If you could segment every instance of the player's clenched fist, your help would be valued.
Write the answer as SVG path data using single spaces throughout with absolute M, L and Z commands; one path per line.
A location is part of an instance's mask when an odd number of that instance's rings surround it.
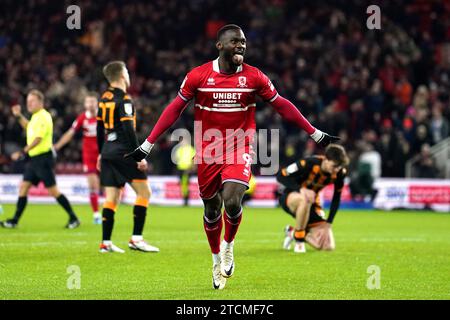
M 138 170 L 143 171 L 141 172 L 146 172 L 148 169 L 148 164 L 146 160 L 145 159 L 141 160 L 141 161 L 137 163 Z
M 13 114 L 15 117 L 19 117 L 21 114 L 21 106 L 17 104 L 11 107 L 11 110 Z
M 147 157 L 154 145 L 155 144 L 152 144 L 146 140 L 141 145 L 132 152 L 124 155 L 124 158 L 131 158 L 133 159 L 137 162 L 139 162 Z

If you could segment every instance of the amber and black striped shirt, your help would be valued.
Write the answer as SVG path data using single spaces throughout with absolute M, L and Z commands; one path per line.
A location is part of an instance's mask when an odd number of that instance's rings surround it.
M 102 95 L 99 104 L 97 119 L 97 138 L 98 146 L 103 158 L 122 158 L 124 154 L 131 152 L 138 146 L 138 143 L 135 131 L 136 123 L 136 112 L 130 96 L 118 88 L 109 87 Z
M 334 184 L 334 191 L 333 198 L 331 203 L 329 216 L 327 220 L 331 224 L 339 207 L 341 194 L 347 172 L 346 168 L 341 169 L 337 174 L 322 173 L 321 166 L 324 156 L 312 156 L 304 159 L 301 159 L 280 170 L 277 176 L 277 180 L 282 186 L 285 192 L 299 191 L 303 187 L 315 191 L 317 195 L 316 198 L 316 203 L 319 204 L 319 192 L 326 186 L 330 184 Z

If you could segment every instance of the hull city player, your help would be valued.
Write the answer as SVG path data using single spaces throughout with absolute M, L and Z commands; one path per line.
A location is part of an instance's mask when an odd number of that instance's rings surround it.
M 294 253 L 306 253 L 305 240 L 315 248 L 321 250 L 334 250 L 335 246 L 331 225 L 339 208 L 342 189 L 344 185 L 344 180 L 348 170 L 344 167 L 348 165 L 349 160 L 343 147 L 339 145 L 331 144 L 325 150 L 325 156 L 314 156 L 299 160 L 280 170 L 277 176 L 277 179 L 281 186 L 281 195 L 279 199 L 279 203 L 283 210 L 293 217 L 296 221 L 295 227 L 290 226 L 286 226 L 283 248 L 289 250 L 295 240 Z M 325 220 L 325 214 L 320 204 L 319 192 L 327 185 L 334 184 L 334 192 L 329 212 L 328 218 Z
M 279 95 L 267 76 L 255 67 L 243 63 L 246 47 L 246 39 L 240 27 L 236 25 L 226 25 L 218 31 L 216 46 L 220 56 L 215 60 L 195 68 L 188 73 L 182 84 L 178 95 L 164 111 L 146 141 L 129 156 L 138 161 L 145 158 L 149 153 L 158 137 L 176 121 L 190 100 L 195 99 L 195 117 L 197 132 L 201 130 L 201 136 L 196 138 L 196 161 L 198 165 L 198 180 L 201 197 L 204 203 L 204 227 L 212 253 L 213 263 L 213 288 L 223 290 L 227 278 L 232 277 L 235 267 L 233 251 L 235 237 L 242 218 L 242 198 L 247 188 L 251 174 L 250 166 L 252 161 L 250 146 L 253 140 L 253 134 L 256 128 L 255 117 L 256 95 L 269 103 L 285 120 L 290 121 L 309 133 L 314 140 L 324 146 L 339 138 L 331 136 L 316 129 L 307 121 L 293 104 Z M 223 223 L 225 227 L 224 239 L 221 245 L 221 234 Z M 238 136 L 236 141 L 235 131 L 245 132 L 244 136 Z M 222 221 L 222 205 L 225 209 Z
M 150 195 L 146 173 L 148 166 L 145 160 L 137 162 L 132 159 L 124 159 L 124 155 L 138 145 L 135 130 L 136 118 L 135 109 L 130 96 L 125 92 L 130 85 L 130 79 L 125 63 L 118 61 L 109 62 L 104 68 L 103 72 L 110 86 L 102 95 L 100 100 L 97 117 L 97 138 L 98 148 L 101 152 L 98 161 L 101 184 L 105 189 L 105 201 L 102 212 L 103 221 L 102 226 L 103 233 L 100 248 L 101 253 L 115 252 L 124 253 L 124 251 L 112 243 L 111 239 L 114 223 L 114 217 L 119 201 L 121 189 L 126 183 L 130 184 L 137 196 L 133 210 L 134 224 L 132 236 L 128 244 L 130 249 L 146 252 L 158 252 L 159 249 L 145 242 L 143 238 L 143 232 Z

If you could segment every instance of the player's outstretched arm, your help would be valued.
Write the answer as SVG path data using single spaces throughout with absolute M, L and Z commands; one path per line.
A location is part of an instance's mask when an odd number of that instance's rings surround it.
M 299 127 L 307 132 L 316 143 L 323 147 L 325 147 L 331 143 L 338 141 L 341 138 L 334 136 L 332 136 L 315 128 L 311 124 L 291 102 L 283 97 L 278 95 L 271 103 L 272 107 L 286 120 L 295 124 Z
M 72 128 L 71 128 L 67 130 L 63 135 L 57 142 L 54 146 L 55 150 L 58 151 L 70 141 L 71 141 L 75 134 L 75 130 Z
M 150 152 L 153 147 L 156 140 L 160 136 L 169 128 L 173 125 L 180 116 L 187 104 L 187 101 L 185 101 L 178 96 L 165 108 L 165 109 L 159 118 L 155 126 L 145 141 L 132 152 L 125 155 L 125 158 L 132 158 L 138 162 L 146 158 Z

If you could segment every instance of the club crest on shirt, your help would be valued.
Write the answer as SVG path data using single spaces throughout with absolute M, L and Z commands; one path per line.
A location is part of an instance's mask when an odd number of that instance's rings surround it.
M 125 113 L 128 115 L 132 115 L 133 112 L 132 105 L 131 103 L 125 103 L 124 106 Z
M 247 87 L 246 81 L 246 77 L 244 76 L 239 76 L 238 79 L 238 87 L 244 88 L 242 87 Z

